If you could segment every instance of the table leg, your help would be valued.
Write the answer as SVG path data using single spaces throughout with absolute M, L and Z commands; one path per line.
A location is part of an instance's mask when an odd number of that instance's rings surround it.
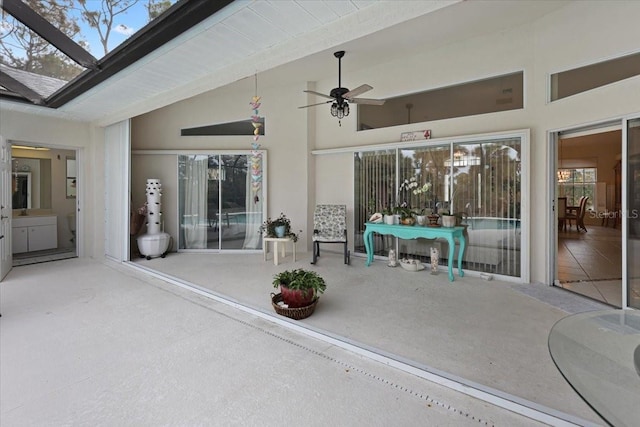
M 466 246 L 466 240 L 463 236 L 459 238 L 459 242 L 460 246 L 458 256 L 458 265 L 459 275 L 460 277 L 464 277 L 464 272 L 462 268 L 462 261 L 464 253 Z
M 372 232 L 365 230 L 365 232 L 363 236 L 363 240 L 364 240 L 367 257 L 366 266 L 369 266 L 373 260 L 372 236 Z
M 268 245 L 269 242 L 267 241 L 263 241 L 263 251 L 264 261 L 267 261 Z
M 279 264 L 278 257 L 279 252 L 278 249 L 279 242 L 277 241 L 272 242 L 274 243 L 274 265 L 278 266 L 277 265 Z
M 294 264 L 296 261 L 296 242 L 292 240 L 291 239 L 292 245 L 293 254 L 293 258 Z
M 449 237 L 447 239 L 449 246 L 449 252 L 448 267 L 449 279 L 450 281 L 454 281 L 453 269 L 455 242 L 453 238 Z

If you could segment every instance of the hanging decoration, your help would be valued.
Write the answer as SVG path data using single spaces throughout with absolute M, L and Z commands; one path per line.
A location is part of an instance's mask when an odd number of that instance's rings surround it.
M 254 135 L 252 144 L 251 167 L 251 189 L 253 193 L 254 204 L 260 201 L 259 196 L 262 186 L 262 156 L 260 151 L 260 145 L 258 142 L 260 135 L 260 127 L 262 126 L 259 115 L 259 110 L 261 97 L 257 95 L 258 90 L 257 73 L 255 75 L 255 94 L 252 98 L 250 105 L 253 111 L 251 118 L 254 129 Z

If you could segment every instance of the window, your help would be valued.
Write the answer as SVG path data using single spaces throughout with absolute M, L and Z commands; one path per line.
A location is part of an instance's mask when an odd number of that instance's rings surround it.
M 557 73 L 551 75 L 550 96 L 550 100 L 554 101 L 632 77 L 640 75 L 640 53 L 634 54 L 577 68 Z
M 367 105 L 363 104 L 358 105 L 358 131 L 380 128 L 459 117 L 518 109 L 522 109 L 524 104 L 523 87 L 523 71 L 471 82 L 467 82 L 452 86 L 387 99 L 384 105 L 380 106 Z
M 564 172 L 568 178 L 558 183 L 559 189 L 558 193 L 560 197 L 567 197 L 567 206 L 578 206 L 580 197 L 585 196 L 589 197 L 586 206 L 587 209 L 593 209 L 596 198 L 597 168 L 576 168 L 574 169 L 559 169 L 561 176 Z
M 522 195 L 521 189 L 522 137 L 487 139 L 469 142 L 425 143 L 385 150 L 360 151 L 354 154 L 355 199 L 355 252 L 365 253 L 364 243 L 362 239 L 366 222 L 371 214 L 402 204 L 408 206 L 415 212 L 448 211 L 459 216 L 466 231 L 467 248 L 463 260 L 463 268 L 478 271 L 516 277 L 520 277 L 522 273 L 521 265 Z M 448 249 L 445 241 L 420 239 L 414 240 L 395 240 L 386 235 L 374 240 L 374 255 L 387 256 L 389 249 L 397 249 L 399 257 L 419 258 L 425 263 L 430 257 L 430 248 L 435 246 L 440 249 L 440 259 L 447 264 Z M 418 188 L 428 188 L 423 192 L 406 191 L 399 189 L 399 183 L 414 178 Z

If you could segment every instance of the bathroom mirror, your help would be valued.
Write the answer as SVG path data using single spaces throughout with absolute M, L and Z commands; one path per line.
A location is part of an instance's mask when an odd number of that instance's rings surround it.
M 13 209 L 50 209 L 52 197 L 51 186 L 51 159 L 45 159 L 14 157 L 12 159 L 12 197 Z

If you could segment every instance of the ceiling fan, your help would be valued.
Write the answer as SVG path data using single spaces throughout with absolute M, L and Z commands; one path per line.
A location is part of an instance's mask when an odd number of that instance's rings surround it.
M 338 60 L 338 87 L 331 90 L 329 95 L 310 90 L 305 90 L 304 92 L 331 99 L 320 103 L 303 106 L 298 108 L 306 108 L 331 103 L 331 115 L 340 119 L 349 115 L 349 102 L 357 104 L 379 105 L 383 105 L 386 100 L 366 98 L 357 98 L 357 96 L 374 88 L 366 83 L 352 90 L 341 87 L 341 60 L 346 51 L 338 51 L 333 54 Z

